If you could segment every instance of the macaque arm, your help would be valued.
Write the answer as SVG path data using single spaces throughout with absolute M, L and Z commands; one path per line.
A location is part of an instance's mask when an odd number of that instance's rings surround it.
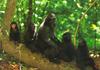
M 54 42 L 49 38 L 50 39 L 46 39 L 44 40 L 46 44 L 47 43 L 49 46 L 56 47 L 57 47 L 57 44 Z

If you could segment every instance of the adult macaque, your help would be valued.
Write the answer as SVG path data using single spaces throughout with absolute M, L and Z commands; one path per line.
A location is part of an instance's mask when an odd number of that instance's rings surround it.
M 64 60 L 65 61 L 72 61 L 75 57 L 75 51 L 74 46 L 71 40 L 71 33 L 69 32 L 65 32 L 62 37 L 62 50 L 60 54 L 60 58 Z
M 28 26 L 25 34 L 24 41 L 25 45 L 27 46 L 33 43 L 34 39 L 35 27 L 32 23 L 29 25 Z
M 34 45 L 35 39 L 34 41 L 35 34 L 34 36 L 35 32 L 35 27 L 33 23 L 30 23 L 27 28 L 24 38 L 24 43 L 28 49 L 32 51 L 32 52 L 36 51 L 36 49 Z
M 98 70 L 96 67 L 96 65 L 92 58 L 89 56 L 89 52 L 86 42 L 82 37 L 80 40 L 79 38 L 79 42 L 77 52 L 77 56 L 76 60 L 77 58 L 77 63 L 78 67 L 82 70 L 86 70 L 87 66 L 89 66 L 93 68 L 93 70 Z
M 10 25 L 10 32 L 9 37 L 10 41 L 14 41 L 16 43 L 20 42 L 20 31 L 19 30 L 16 22 L 12 22 Z
M 54 33 L 55 23 L 55 15 L 51 13 L 50 12 L 44 20 L 42 24 L 41 24 L 38 32 L 37 41 L 36 47 L 38 48 L 40 52 L 44 52 L 47 48 L 56 47 L 57 45 L 50 39 L 54 37 Z
M 40 26 L 38 33 L 36 47 L 38 48 L 39 52 L 44 53 L 42 54 L 46 54 L 44 55 L 49 58 L 50 56 L 51 58 L 49 59 L 55 58 L 57 54 L 57 52 L 56 51 L 52 51 L 58 47 L 58 46 L 56 42 L 55 40 L 54 42 L 55 37 L 57 39 L 54 34 L 55 26 L 55 15 L 53 13 L 49 13 L 46 17 L 43 22 Z

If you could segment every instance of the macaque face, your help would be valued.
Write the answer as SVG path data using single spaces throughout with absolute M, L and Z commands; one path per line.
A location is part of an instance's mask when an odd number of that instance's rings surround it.
M 55 26 L 55 22 L 56 18 L 54 14 L 53 13 L 50 19 L 51 20 L 50 23 L 52 23 L 53 26 Z
M 66 42 L 67 41 L 71 41 L 71 35 L 68 31 L 67 33 L 64 33 L 62 39 L 63 40 Z
M 12 29 L 16 29 L 16 24 L 12 24 L 11 27 Z
M 50 15 L 49 13 L 47 17 L 48 25 L 50 25 L 51 28 L 54 28 L 55 26 L 55 22 L 56 18 L 55 14 L 51 13 Z

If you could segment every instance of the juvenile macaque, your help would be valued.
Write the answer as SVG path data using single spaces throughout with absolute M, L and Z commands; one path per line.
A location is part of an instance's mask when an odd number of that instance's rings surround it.
M 93 59 L 89 56 L 89 52 L 86 42 L 82 37 L 80 40 L 79 38 L 79 42 L 77 52 L 77 56 L 76 60 L 77 58 L 77 63 L 78 67 L 82 70 L 86 70 L 87 66 L 89 66 L 93 68 L 93 70 L 98 70 L 96 67 L 96 65 Z
M 16 22 L 12 22 L 10 25 L 10 32 L 9 37 L 10 41 L 14 41 L 15 43 L 20 42 L 20 33 Z
M 72 61 L 75 57 L 75 51 L 74 46 L 71 40 L 71 33 L 69 32 L 67 32 L 63 34 L 62 39 L 62 50 L 60 56 L 60 58 L 64 60 L 65 61 Z

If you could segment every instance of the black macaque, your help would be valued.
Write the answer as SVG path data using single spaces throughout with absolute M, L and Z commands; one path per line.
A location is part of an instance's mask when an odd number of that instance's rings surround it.
M 57 42 L 58 44 L 57 40 L 53 41 L 55 40 L 53 39 L 57 39 L 54 34 L 55 24 L 55 15 L 53 13 L 49 13 L 46 18 L 45 18 L 43 22 L 40 26 L 37 37 L 37 41 L 36 46 L 40 53 L 44 54 L 45 56 L 46 57 L 50 59 L 51 61 L 55 61 L 52 59 L 56 59 L 56 58 L 58 55 L 57 49 L 58 45 Z
M 28 49 L 30 49 L 32 52 L 36 50 L 34 46 L 35 39 L 34 41 L 35 34 L 34 36 L 35 32 L 35 27 L 33 23 L 32 23 L 28 25 L 24 38 L 24 43 Z
M 16 22 L 12 22 L 10 25 L 10 32 L 9 37 L 10 41 L 14 41 L 15 45 L 16 44 L 20 42 L 20 31 L 19 30 Z
M 61 42 L 58 40 L 56 36 L 55 36 L 52 38 L 50 39 L 58 46 L 56 47 L 47 48 L 44 54 L 45 54 L 45 55 L 50 61 L 58 64 L 59 62 L 60 64 L 60 58 L 59 58 L 61 50 L 61 46 L 62 46 Z
M 87 66 L 89 66 L 93 68 L 93 70 L 98 70 L 98 68 L 96 68 L 96 65 L 93 59 L 89 56 L 89 52 L 86 42 L 82 37 L 80 40 L 79 38 L 79 42 L 77 50 L 77 55 L 76 60 L 77 64 L 80 69 L 81 70 L 86 70 Z
M 48 14 L 48 15 L 44 20 L 42 24 L 40 26 L 37 36 L 37 44 L 36 44 L 38 49 L 41 53 L 44 52 L 47 48 L 56 47 L 52 45 L 54 45 L 54 43 L 51 39 L 51 37 L 55 36 L 54 35 L 54 31 L 55 23 L 54 24 L 55 19 L 54 16 L 55 18 L 54 14 Z
M 65 32 L 62 37 L 62 50 L 60 54 L 60 58 L 65 61 L 69 61 L 67 62 L 74 60 L 76 54 L 75 53 L 75 49 L 71 39 L 71 33 L 69 32 Z
M 34 39 L 35 27 L 32 23 L 29 25 L 28 25 L 25 35 L 24 41 L 26 45 L 28 45 L 32 43 L 33 43 Z

